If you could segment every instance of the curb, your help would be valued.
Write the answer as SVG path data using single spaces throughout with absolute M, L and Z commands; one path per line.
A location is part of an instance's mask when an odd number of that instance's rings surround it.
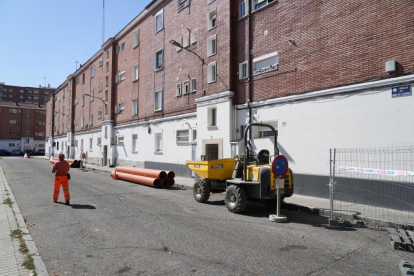
M 4 184 L 9 194 L 9 197 L 12 201 L 12 208 L 15 214 L 15 218 L 18 224 L 19 224 L 18 228 L 24 233 L 23 240 L 24 238 L 26 244 L 29 251 L 27 254 L 32 255 L 35 266 L 35 271 L 38 276 L 47 276 L 49 275 L 43 261 L 41 257 L 34 241 L 31 236 L 23 217 L 14 197 L 4 173 L 2 168 L 0 166 L 0 173 L 4 180 Z

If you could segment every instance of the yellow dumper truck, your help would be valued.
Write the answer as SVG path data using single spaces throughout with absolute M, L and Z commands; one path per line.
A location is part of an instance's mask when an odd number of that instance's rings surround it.
M 277 145 L 277 132 L 271 125 L 254 123 L 247 126 L 244 133 L 244 154 L 240 157 L 231 158 L 206 161 L 187 161 L 186 165 L 197 174 L 201 178 L 195 181 L 193 192 L 195 200 L 201 203 L 207 202 L 211 192 L 226 192 L 225 197 L 225 203 L 228 210 L 234 213 L 239 213 L 246 210 L 247 201 L 263 202 L 268 208 L 275 208 L 277 200 L 277 187 L 281 187 L 280 193 L 282 199 L 293 195 L 293 174 L 290 168 L 284 179 L 279 179 L 273 174 L 270 161 L 271 157 L 268 150 L 262 150 L 256 155 L 250 151 L 247 141 L 248 130 L 254 126 L 270 128 L 274 136 L 274 157 L 280 154 Z

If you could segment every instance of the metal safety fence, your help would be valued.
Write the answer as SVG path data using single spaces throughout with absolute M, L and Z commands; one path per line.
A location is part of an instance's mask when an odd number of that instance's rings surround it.
M 398 253 L 408 254 L 403 258 L 414 262 L 414 146 L 407 147 L 371 148 L 347 149 L 331 149 L 330 154 L 330 224 L 335 225 L 342 224 L 355 227 L 377 230 L 365 232 L 378 242 L 384 242 L 384 236 L 388 247 L 390 243 Z

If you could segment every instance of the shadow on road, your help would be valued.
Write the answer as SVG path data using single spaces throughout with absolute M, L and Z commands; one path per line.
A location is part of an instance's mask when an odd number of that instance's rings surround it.
M 96 207 L 91 205 L 85 204 L 87 205 L 79 204 L 72 204 L 68 205 L 68 206 L 73 208 L 74 209 L 96 209 Z M 62 202 L 56 202 L 56 204 L 58 204 L 65 205 L 66 207 L 66 204 Z

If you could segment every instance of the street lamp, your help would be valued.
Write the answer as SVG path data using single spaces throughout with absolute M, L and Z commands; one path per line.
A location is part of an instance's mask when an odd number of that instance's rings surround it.
M 105 106 L 106 103 L 102 98 L 89 95 L 90 94 L 82 94 L 82 96 L 87 96 L 91 98 L 95 99 L 95 98 L 103 102 L 104 106 Z M 102 117 L 104 121 L 105 119 L 104 120 L 105 110 L 102 110 Z
M 205 63 L 204 59 L 199 56 L 198 54 L 191 50 L 183 47 L 181 44 L 174 40 L 170 40 L 169 42 L 173 45 L 180 48 L 185 50 L 197 56 L 200 60 L 202 62 L 201 67 L 202 74 L 201 78 L 201 82 L 203 94 L 203 96 L 205 92 L 204 89 L 204 84 L 203 77 L 204 79 L 204 74 L 203 70 Z

